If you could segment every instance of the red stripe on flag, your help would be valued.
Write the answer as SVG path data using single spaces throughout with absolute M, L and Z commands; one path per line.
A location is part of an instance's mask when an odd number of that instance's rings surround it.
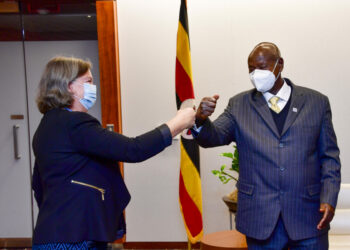
M 202 217 L 200 212 L 198 208 L 189 195 L 185 187 L 181 171 L 180 172 L 180 180 L 179 185 L 180 201 L 182 208 L 184 219 L 187 227 L 191 233 L 193 237 L 197 236 L 201 231 L 203 227 L 202 224 Z
M 176 61 L 176 92 L 181 101 L 182 102 L 186 100 L 187 99 L 194 99 L 194 93 L 192 84 L 191 80 L 183 68 L 181 64 L 177 58 Z

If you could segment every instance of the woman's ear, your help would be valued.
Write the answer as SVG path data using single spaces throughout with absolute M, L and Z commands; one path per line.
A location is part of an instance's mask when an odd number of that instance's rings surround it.
M 68 93 L 69 91 L 72 95 L 74 93 L 74 89 L 73 84 L 74 83 L 70 82 L 68 84 Z

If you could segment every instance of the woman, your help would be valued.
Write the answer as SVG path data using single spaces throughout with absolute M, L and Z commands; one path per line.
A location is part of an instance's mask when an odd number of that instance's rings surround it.
M 186 128 L 190 127 L 194 124 L 195 114 L 194 110 L 190 108 L 178 111 L 175 117 L 157 128 L 135 138 L 130 138 L 104 129 L 96 119 L 86 113 L 93 105 L 96 99 L 96 90 L 90 70 L 91 66 L 89 62 L 74 58 L 56 57 L 49 61 L 39 84 L 39 91 L 37 99 L 38 108 L 44 115 L 33 138 L 33 148 L 35 156 L 35 163 L 33 177 L 33 188 L 39 211 L 33 237 L 33 249 L 100 249 L 106 248 L 107 242 L 111 242 L 122 236 L 125 232 L 125 224 L 123 211 L 131 199 L 116 163 L 117 161 L 130 162 L 139 162 L 147 159 L 155 155 L 171 144 L 172 138 Z

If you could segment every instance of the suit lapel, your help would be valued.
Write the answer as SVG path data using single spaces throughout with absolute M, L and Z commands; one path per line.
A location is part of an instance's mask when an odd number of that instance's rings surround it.
M 281 136 L 283 136 L 287 131 L 293 123 L 301 111 L 305 101 L 305 98 L 302 91 L 301 90 L 298 86 L 296 86 L 292 83 L 286 79 L 288 81 L 289 85 L 291 85 L 293 90 L 292 91 L 292 95 L 291 102 L 288 113 L 282 132 Z
M 277 127 L 274 121 L 273 117 L 266 101 L 261 93 L 257 91 L 254 91 L 251 99 L 251 103 L 252 105 L 265 122 L 272 131 L 276 136 L 276 137 L 280 137 Z

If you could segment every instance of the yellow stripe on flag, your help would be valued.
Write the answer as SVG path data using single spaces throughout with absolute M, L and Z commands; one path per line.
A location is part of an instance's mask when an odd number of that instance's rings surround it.
M 195 166 L 191 160 L 183 146 L 182 142 L 180 143 L 181 157 L 181 163 L 180 170 L 182 174 L 184 184 L 189 195 L 198 208 L 201 213 L 202 213 L 202 199 L 200 189 L 201 191 L 201 182 L 199 174 Z
M 179 23 L 177 39 L 177 58 L 183 67 L 185 71 L 191 80 L 192 82 L 192 76 L 191 57 L 190 52 L 189 41 L 187 33 L 180 22 Z

